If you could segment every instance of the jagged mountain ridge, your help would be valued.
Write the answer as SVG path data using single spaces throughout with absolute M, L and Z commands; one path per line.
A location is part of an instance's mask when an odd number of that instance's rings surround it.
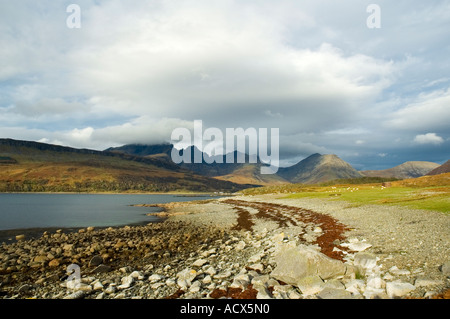
M 264 165 L 257 157 L 253 157 L 250 164 L 250 155 L 236 151 L 228 155 L 233 157 L 234 163 L 228 163 L 226 154 L 224 155 L 211 156 L 201 151 L 195 146 L 191 146 L 188 148 L 177 152 L 182 156 L 186 151 L 190 151 L 190 163 L 183 162 L 177 165 L 183 168 L 204 176 L 213 177 L 218 179 L 240 184 L 266 185 L 290 183 L 276 174 L 270 175 L 265 175 L 260 173 L 260 168 Z M 139 144 L 130 144 L 119 147 L 109 148 L 106 151 L 118 153 L 122 152 L 129 154 L 138 154 L 147 158 L 157 158 L 172 163 L 171 154 L 173 148 L 172 144 L 143 145 Z M 239 163 L 238 159 L 242 155 L 244 159 L 244 163 Z M 195 161 L 196 156 L 203 159 L 200 163 Z
M 0 139 L 0 158 L 4 159 L 0 164 L 0 191 L 15 192 L 39 191 L 72 192 L 91 192 L 105 191 L 118 192 L 148 192 L 191 191 L 200 192 L 223 191 L 232 192 L 255 185 L 241 185 L 204 176 L 185 169 L 169 161 L 156 158 L 139 156 L 125 153 L 74 148 L 50 144 L 9 139 Z
M 314 154 L 309 157 L 290 167 L 286 168 L 280 168 L 276 174 L 270 175 L 266 175 L 260 174 L 260 168 L 262 164 L 257 158 L 257 163 L 248 163 L 248 155 L 246 155 L 246 163 L 226 163 L 224 154 L 223 156 L 223 164 L 215 163 L 208 164 L 203 161 L 202 163 L 181 163 L 180 166 L 203 175 L 231 181 L 238 183 L 250 183 L 262 185 L 268 185 L 288 183 L 301 183 L 310 184 L 324 182 L 341 178 L 353 178 L 362 177 L 362 175 L 347 163 L 335 155 L 330 154 L 324 155 L 318 154 Z M 144 145 L 126 145 L 122 147 L 108 149 L 116 152 L 119 151 L 128 152 L 133 149 L 140 153 L 144 150 L 165 150 L 164 154 L 153 153 L 149 152 L 144 155 L 149 156 L 162 156 L 166 155 L 169 161 L 171 149 L 163 147 L 163 145 L 148 148 Z M 191 146 L 191 156 L 193 162 L 194 152 L 202 153 L 195 146 Z M 236 150 L 233 155 L 236 159 L 237 154 Z M 208 157 L 207 153 L 202 155 Z

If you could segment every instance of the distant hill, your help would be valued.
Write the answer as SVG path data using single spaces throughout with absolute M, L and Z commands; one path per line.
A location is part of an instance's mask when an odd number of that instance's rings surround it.
M 426 175 L 436 175 L 446 173 L 450 173 L 450 160 L 449 160 L 443 164 L 442 165 L 435 168 L 427 173 Z
M 43 191 L 66 192 L 155 192 L 182 191 L 207 192 L 216 191 L 233 192 L 249 186 L 223 181 L 203 176 L 182 168 L 169 161 L 118 152 L 79 149 L 43 143 L 5 139 L 0 139 L 0 191 L 5 192 Z
M 350 165 L 335 155 L 328 155 L 314 154 L 300 162 L 288 168 L 280 168 L 277 174 L 260 174 L 260 169 L 263 164 L 258 159 L 256 163 L 249 163 L 249 155 L 245 154 L 245 163 L 237 163 L 238 151 L 233 153 L 235 163 L 226 163 L 226 155 L 220 156 L 223 163 L 208 163 L 204 161 L 201 163 L 194 163 L 194 153 L 202 155 L 202 152 L 194 146 L 190 146 L 191 158 L 191 163 L 180 163 L 180 167 L 190 170 L 198 174 L 222 180 L 231 181 L 238 184 L 275 185 L 290 183 L 305 183 L 309 184 L 316 183 L 325 182 L 336 179 L 345 178 L 355 178 L 363 176 Z M 151 158 L 155 157 L 162 158 L 172 163 L 170 156 L 173 146 L 169 144 L 151 145 L 139 145 L 134 144 L 108 149 L 109 151 L 118 152 L 122 152 L 130 154 L 138 154 L 147 158 Z M 208 157 L 207 153 L 202 156 Z
M 191 163 L 180 163 L 179 167 L 186 169 L 201 175 L 240 184 L 266 185 L 288 183 L 290 183 L 276 174 L 270 175 L 260 174 L 260 169 L 263 164 L 258 159 L 256 163 L 249 163 L 249 154 L 243 154 L 245 159 L 244 163 L 238 163 L 237 160 L 240 153 L 234 151 L 232 155 L 234 159 L 234 163 L 227 163 L 226 159 L 226 155 L 222 155 L 211 157 L 207 154 L 201 152 L 196 146 L 191 146 L 187 149 L 179 151 L 181 156 L 185 151 L 190 151 L 191 155 Z M 173 145 L 169 144 L 147 145 L 131 144 L 118 147 L 106 149 L 112 152 L 131 154 L 138 154 L 147 158 L 157 158 L 172 163 L 171 156 Z M 196 155 L 203 159 L 201 163 L 195 163 L 194 159 Z
M 389 169 L 381 170 L 374 170 L 360 171 L 364 176 L 373 177 L 397 178 L 400 179 L 416 178 L 424 175 L 436 168 L 439 167 L 439 164 L 431 162 L 423 161 L 410 161 Z
M 279 168 L 278 175 L 293 183 L 298 183 L 311 184 L 325 182 L 332 180 L 346 178 L 353 178 L 362 177 L 362 175 L 349 164 L 341 159 L 337 156 L 332 154 L 322 155 L 317 153 L 310 156 L 296 164 L 290 167 L 284 168 Z

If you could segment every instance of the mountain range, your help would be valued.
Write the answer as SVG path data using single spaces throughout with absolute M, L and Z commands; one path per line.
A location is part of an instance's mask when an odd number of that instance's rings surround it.
M 8 139 L 0 139 L 0 191 L 5 192 L 43 191 L 62 192 L 124 192 L 128 191 L 137 192 L 168 192 L 172 191 L 209 192 L 215 191 L 234 192 L 253 185 L 241 185 L 193 173 L 171 162 L 152 157 L 144 157 L 131 154 L 83 149 L 79 149 L 49 144 Z
M 401 179 L 414 178 L 419 177 L 425 175 L 434 169 L 435 169 L 441 165 L 432 162 L 422 161 L 409 161 L 389 169 L 381 170 L 372 170 L 360 171 L 364 176 L 373 177 L 377 177 L 396 178 Z
M 233 192 L 250 187 L 291 183 L 315 184 L 338 179 L 360 178 L 365 177 L 413 178 L 434 172 L 438 175 L 440 164 L 428 162 L 407 162 L 391 169 L 376 171 L 358 171 L 334 154 L 314 154 L 289 167 L 279 168 L 277 174 L 266 175 L 259 173 L 263 163 L 256 157 L 256 163 L 249 163 L 249 155 L 234 152 L 235 163 L 226 163 L 225 154 L 211 158 L 194 146 L 180 152 L 190 151 L 192 162 L 176 164 L 171 160 L 172 144 L 146 145 L 132 144 L 111 148 L 101 151 L 74 148 L 50 144 L 9 139 L 0 139 L 0 191 L 48 191 L 87 192 L 91 191 L 122 192 L 166 192 L 170 191 L 209 192 Z M 201 163 L 194 163 L 193 159 L 197 155 L 201 155 L 203 159 Z M 241 155 L 245 156 L 245 163 L 237 163 L 236 159 Z M 449 169 L 450 163 L 443 164 L 441 170 Z M 221 158 L 223 163 L 207 163 Z
M 247 158 L 245 164 L 233 163 L 225 163 L 225 154 L 222 159 L 224 164 L 211 163 L 213 164 L 208 164 L 204 162 L 200 163 L 181 163 L 180 166 L 203 175 L 242 184 L 270 185 L 288 183 L 298 183 L 311 184 L 325 182 L 337 179 L 359 178 L 364 177 L 377 177 L 402 179 L 420 177 L 440 166 L 436 163 L 423 161 L 409 161 L 390 169 L 382 170 L 358 171 L 349 164 L 333 154 L 327 154 L 323 155 L 317 153 L 312 155 L 289 167 L 279 169 L 276 175 L 264 175 L 260 174 L 261 161 L 257 158 L 257 163 L 253 164 L 248 163 Z M 119 147 L 106 149 L 107 151 L 139 155 L 147 157 L 154 157 L 171 161 L 170 155 L 173 148 L 172 144 L 149 145 L 131 144 Z M 191 158 L 193 162 L 194 154 L 201 151 L 194 146 L 191 146 Z M 238 152 L 234 152 L 235 159 Z M 208 157 L 207 153 L 202 156 Z

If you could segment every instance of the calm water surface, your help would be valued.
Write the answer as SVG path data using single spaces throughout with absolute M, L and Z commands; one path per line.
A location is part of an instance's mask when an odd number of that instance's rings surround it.
M 92 226 L 97 227 L 118 226 L 157 221 L 161 219 L 154 216 L 146 216 L 147 213 L 159 211 L 158 207 L 134 207 L 129 205 L 138 204 L 165 203 L 170 202 L 195 200 L 209 198 L 209 196 L 201 197 L 188 197 L 172 195 L 122 194 L 45 194 L 27 193 L 25 194 L 0 194 L 0 230 L 39 228 L 51 228 L 55 227 L 66 228 L 76 228 Z

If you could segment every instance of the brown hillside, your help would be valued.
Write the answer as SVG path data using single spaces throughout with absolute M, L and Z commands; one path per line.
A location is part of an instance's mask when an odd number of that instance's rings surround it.
M 447 162 L 440 166 L 430 171 L 427 175 L 436 175 L 445 173 L 449 173 L 450 171 L 450 160 L 447 161 Z

